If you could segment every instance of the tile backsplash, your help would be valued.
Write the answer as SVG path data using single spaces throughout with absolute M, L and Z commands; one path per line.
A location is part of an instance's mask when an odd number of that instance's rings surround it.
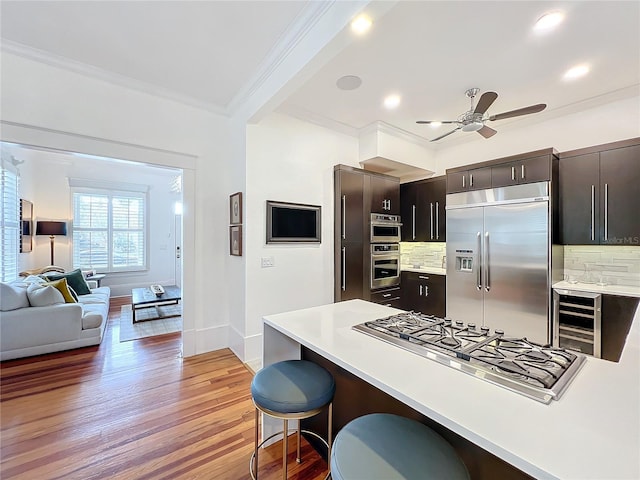
M 640 287 L 640 246 L 610 246 L 564 246 L 564 271 L 565 279 L 588 283 L 602 283 L 610 285 L 620 285 Z
M 401 265 L 405 265 L 417 267 L 422 267 L 443 268 L 443 258 L 446 254 L 446 243 L 442 242 L 401 242 L 400 247 Z

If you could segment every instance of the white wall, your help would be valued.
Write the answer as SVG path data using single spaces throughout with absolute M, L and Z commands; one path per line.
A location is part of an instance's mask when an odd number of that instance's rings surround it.
M 358 167 L 358 142 L 355 138 L 278 114 L 272 114 L 259 124 L 247 127 L 247 189 L 244 227 L 246 234 L 246 330 L 245 359 L 251 361 L 260 358 L 262 353 L 262 316 L 275 313 L 333 302 L 333 166 L 341 163 Z M 266 245 L 266 200 L 271 200 L 318 205 L 322 207 L 322 243 L 305 245 Z M 261 257 L 273 257 L 276 265 L 271 268 L 261 268 Z
M 21 197 L 24 191 L 30 191 L 29 198 L 34 204 L 34 220 L 59 220 L 69 222 L 73 217 L 71 193 L 68 179 L 73 178 L 120 183 L 132 183 L 148 186 L 148 233 L 149 237 L 148 270 L 139 272 L 110 273 L 101 283 L 111 288 L 112 296 L 130 295 L 132 288 L 146 286 L 152 283 L 171 285 L 176 283 L 174 250 L 175 238 L 174 203 L 181 199 L 181 195 L 171 193 L 169 187 L 172 180 L 180 172 L 135 164 L 86 158 L 55 152 L 14 147 L 16 157 L 25 162 L 23 166 L 29 165 L 29 173 L 21 173 Z M 33 252 L 20 256 L 19 271 L 50 264 L 49 236 L 35 236 Z M 55 264 L 68 269 L 72 269 L 72 240 L 70 231 L 67 237 L 58 236 L 55 240 Z
M 444 174 L 446 169 L 545 148 L 552 147 L 561 152 L 640 136 L 640 97 L 636 96 L 615 101 L 580 112 L 552 118 L 519 128 L 517 124 L 500 127 L 500 122 L 490 125 L 498 130 L 498 134 L 487 140 L 474 133 L 464 133 L 459 135 L 471 135 L 479 139 L 447 147 L 443 143 L 436 155 L 437 175 Z
M 183 352 L 186 356 L 227 346 L 228 309 L 225 264 L 228 253 L 228 173 L 230 163 L 230 121 L 224 117 L 93 78 L 2 52 L 0 111 L 2 123 L 1 140 L 180 168 L 184 169 L 183 258 L 183 281 L 184 319 Z

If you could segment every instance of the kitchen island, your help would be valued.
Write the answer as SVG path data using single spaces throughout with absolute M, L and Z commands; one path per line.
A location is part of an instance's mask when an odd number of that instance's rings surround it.
M 580 479 L 640 479 L 640 314 L 637 310 L 620 362 L 616 363 L 589 357 L 561 398 L 546 405 L 353 330 L 351 326 L 397 313 L 396 309 L 360 300 L 343 302 L 264 317 L 264 366 L 285 359 L 300 358 L 302 347 L 307 348 L 474 444 L 535 478 Z

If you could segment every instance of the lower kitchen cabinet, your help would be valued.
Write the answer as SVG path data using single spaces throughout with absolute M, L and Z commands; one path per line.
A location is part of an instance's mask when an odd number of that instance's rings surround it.
M 617 362 L 619 361 L 636 310 L 638 306 L 639 298 L 611 295 L 602 295 L 601 336 L 601 358 Z
M 392 287 L 384 289 L 372 291 L 370 297 L 370 301 L 376 303 L 396 308 L 402 308 L 401 295 L 401 287 Z
M 404 271 L 401 274 L 401 308 L 405 310 L 411 310 L 440 317 L 445 317 L 446 313 L 446 276 L 441 275 Z

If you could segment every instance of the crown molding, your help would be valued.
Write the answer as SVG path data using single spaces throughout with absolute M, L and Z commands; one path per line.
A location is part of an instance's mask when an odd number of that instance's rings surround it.
M 359 130 L 356 128 L 346 124 L 309 111 L 299 107 L 291 105 L 285 103 L 279 107 L 276 111 L 278 113 L 284 114 L 302 121 L 310 123 L 350 136 L 355 137 L 359 137 Z
M 254 76 L 243 85 L 227 106 L 227 112 L 232 115 L 265 84 L 279 67 L 320 20 L 324 16 L 330 11 L 336 0 L 320 2 L 310 2 L 297 17 L 293 20 L 280 39 L 273 47 L 259 66 Z
M 364 135 L 376 132 L 380 132 L 407 142 L 413 143 L 417 145 L 428 149 L 432 149 L 432 146 L 430 145 L 428 140 L 423 137 L 407 131 L 383 121 L 376 121 L 358 130 L 360 135 Z
M 100 80 L 126 88 L 180 103 L 219 115 L 228 116 L 227 110 L 213 103 L 205 102 L 189 96 L 123 75 L 107 71 L 97 67 L 52 53 L 5 39 L 1 40 L 0 49 L 4 52 L 12 54 L 31 60 Z

